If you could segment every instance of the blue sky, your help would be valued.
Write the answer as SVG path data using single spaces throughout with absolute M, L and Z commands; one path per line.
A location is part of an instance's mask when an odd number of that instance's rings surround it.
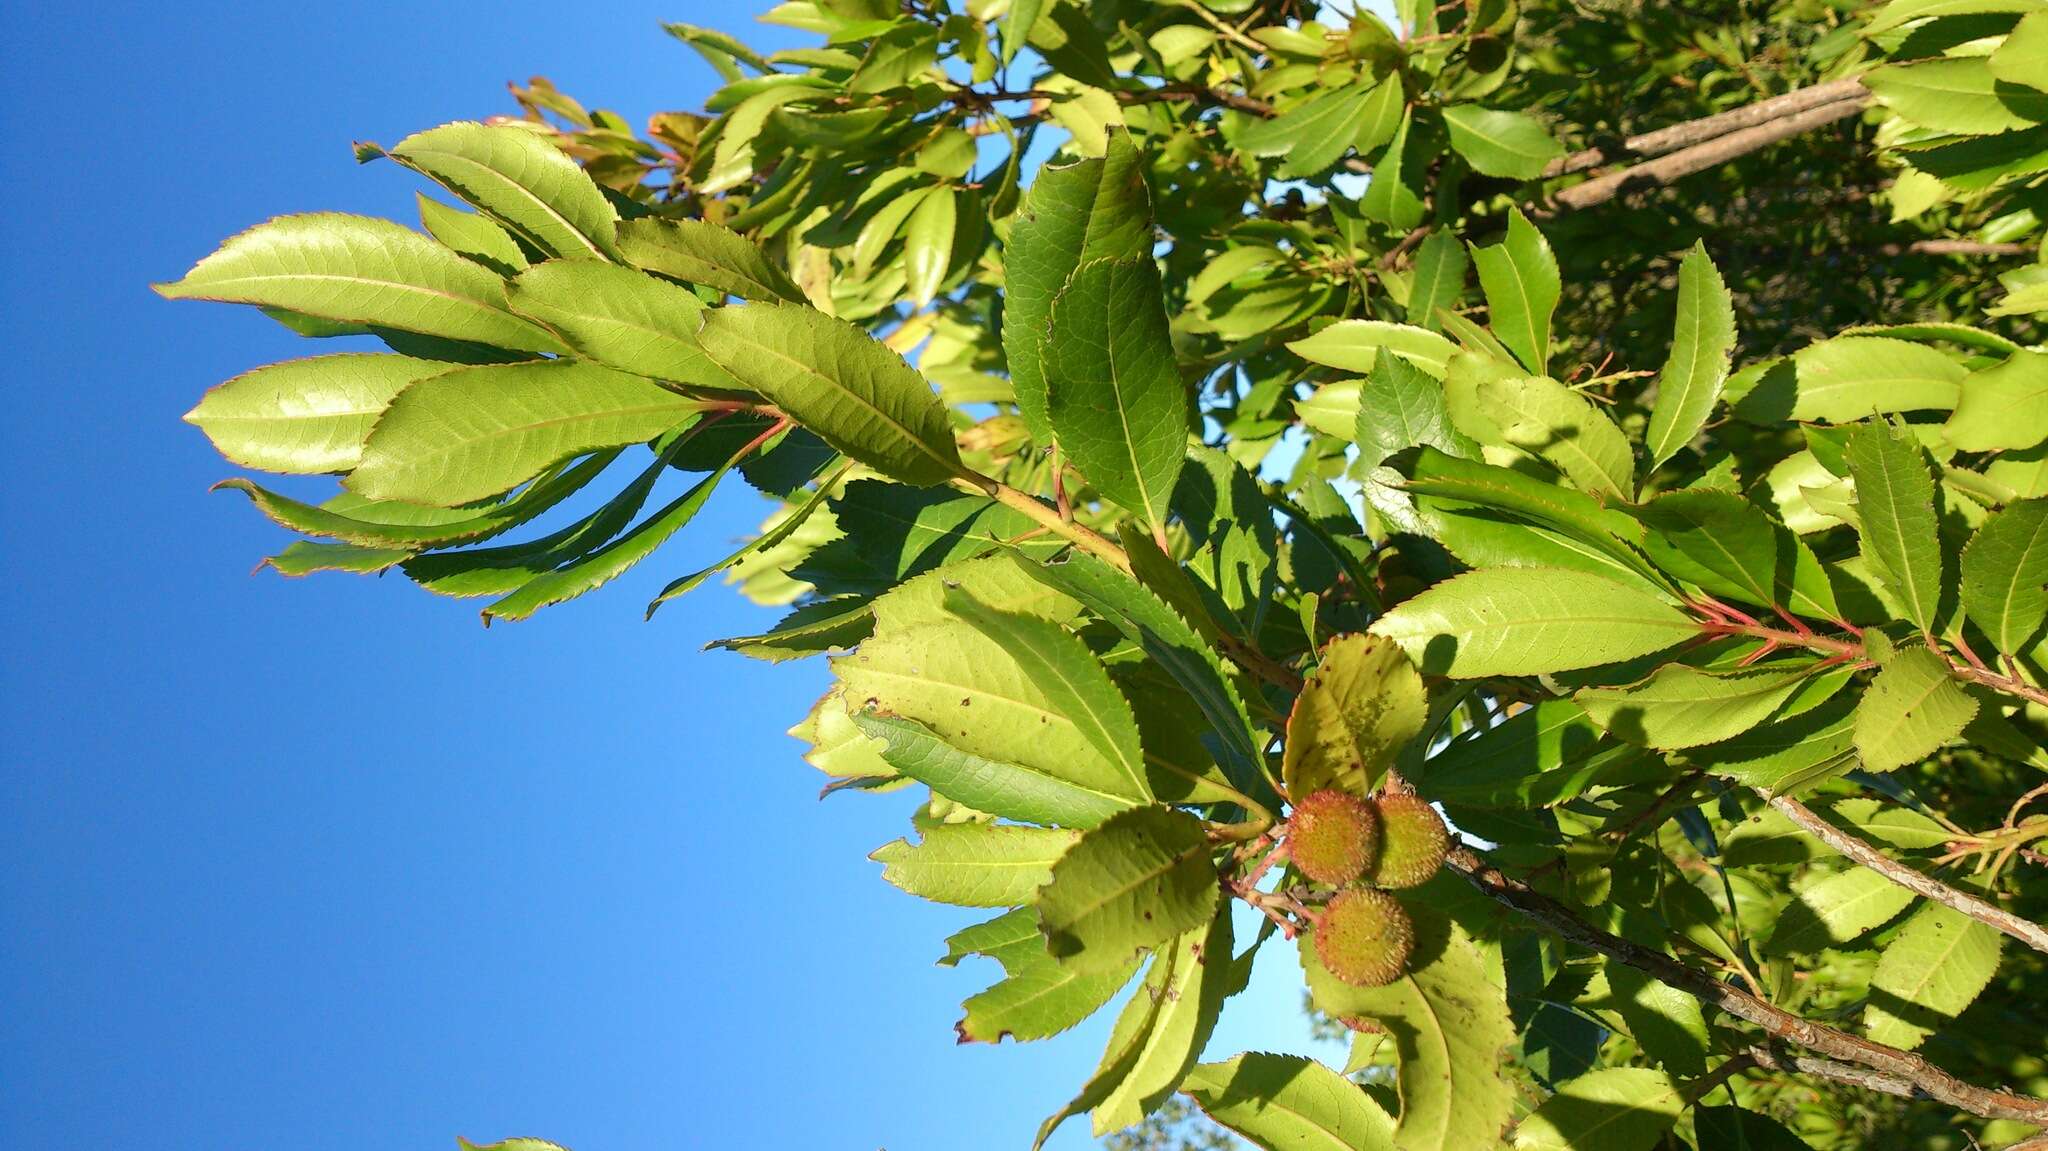
M 715 78 L 658 23 L 686 19 L 781 47 L 792 35 L 744 25 L 752 4 L 514 3 L 9 5 L 0 8 L 3 296 L 12 409 L 0 428 L 11 467 L 0 489 L 6 655 L 0 663 L 0 1134 L 22 1148 L 448 1148 L 456 1136 L 546 1135 L 583 1151 L 726 1147 L 945 1149 L 1017 1145 L 1080 1084 L 1099 1054 L 1106 1018 L 1049 1044 L 955 1047 L 957 1003 L 993 978 L 993 965 L 935 968 L 941 938 L 974 917 L 897 893 L 863 855 L 906 829 L 907 798 L 815 800 L 819 780 L 783 732 L 826 684 L 822 664 L 769 666 L 698 647 L 773 619 L 723 588 L 705 588 L 643 625 L 638 608 L 663 581 L 753 528 L 764 506 L 743 490 L 723 494 L 680 542 L 618 584 L 524 624 L 483 630 L 471 605 L 435 599 L 400 581 L 248 574 L 286 539 L 235 496 L 205 490 L 232 471 L 180 417 L 205 388 L 249 367 L 318 350 L 249 310 L 158 301 L 145 285 L 176 276 L 225 236 L 277 213 L 333 208 L 411 219 L 415 181 L 393 165 L 357 166 L 348 144 L 511 109 L 503 84 L 543 71 L 571 94 L 632 116 L 699 103 Z M 1302 1043 L 1291 957 L 1276 950 L 1213 1050 Z

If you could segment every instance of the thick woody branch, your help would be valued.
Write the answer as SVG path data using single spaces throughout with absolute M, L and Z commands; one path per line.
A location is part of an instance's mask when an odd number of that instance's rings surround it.
M 1769 796 L 1768 803 L 1802 829 L 1860 865 L 1921 896 L 1940 903 L 2044 953 L 2048 953 L 2048 930 L 1971 894 L 1953 888 L 1901 862 L 1889 858 L 1864 841 L 1840 829 L 1797 800 L 1785 795 Z
M 1744 1052 L 1756 1067 L 1813 1076 L 1904 1098 L 1930 1098 L 1907 1078 L 1839 1062 L 1758 1045 L 1749 1047 Z
M 1849 79 L 1803 88 L 1727 111 L 1623 139 L 1614 149 L 1594 147 L 1559 158 L 1543 174 L 1546 178 L 1580 172 L 1625 159 L 1655 157 L 1828 104 L 1846 100 L 1864 101 L 1869 94 L 1858 79 Z
M 1929 239 L 1903 244 L 1883 244 L 1878 249 L 1880 254 L 1888 257 L 1906 254 L 2007 257 L 2030 255 L 2034 250 L 2032 245 L 2007 242 L 1986 242 L 1946 239 Z
M 1972 1085 L 1953 1076 L 1914 1054 L 1867 1040 L 1793 1014 L 1670 957 L 1613 935 L 1584 921 L 1570 909 L 1496 869 L 1462 846 L 1451 852 L 1447 863 L 1487 896 L 1571 942 L 1642 971 L 1672 987 L 1763 1029 L 1774 1040 L 1789 1043 L 1885 1077 L 1883 1081 L 1910 1085 L 1915 1094 L 1976 1115 L 2048 1126 L 2048 1100 Z

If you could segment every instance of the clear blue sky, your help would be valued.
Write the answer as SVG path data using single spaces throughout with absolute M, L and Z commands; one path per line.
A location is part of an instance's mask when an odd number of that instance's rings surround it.
M 0 1138 L 18 1148 L 452 1148 L 454 1136 L 546 1135 L 583 1151 L 742 1147 L 944 1149 L 1015 1146 L 1077 1087 L 1097 1058 L 1106 1022 L 1030 1047 L 955 1047 L 950 1023 L 995 967 L 934 968 L 942 937 L 975 916 L 902 896 L 862 856 L 906 829 L 907 798 L 814 800 L 819 781 L 784 734 L 827 681 L 822 664 L 769 666 L 698 647 L 773 619 L 723 588 L 705 588 L 643 625 L 638 608 L 661 582 L 754 527 L 764 505 L 745 491 L 725 492 L 685 538 L 621 583 L 524 624 L 483 630 L 471 606 L 431 597 L 398 580 L 249 575 L 250 565 L 287 541 L 236 496 L 205 491 L 232 471 L 180 417 L 206 387 L 252 366 L 319 350 L 246 309 L 158 301 L 146 283 L 175 277 L 227 235 L 279 212 L 337 209 L 411 218 L 415 181 L 393 165 L 355 165 L 348 143 L 511 109 L 503 84 L 543 71 L 573 95 L 631 115 L 699 104 L 715 77 L 658 24 L 682 18 L 785 46 L 789 33 L 746 27 L 754 3 L 396 4 L 218 4 L 0 5 L 0 170 L 9 473 L 0 482 L 0 626 Z M 1214 1050 L 1282 1043 L 1300 1030 L 1291 957 L 1278 951 Z

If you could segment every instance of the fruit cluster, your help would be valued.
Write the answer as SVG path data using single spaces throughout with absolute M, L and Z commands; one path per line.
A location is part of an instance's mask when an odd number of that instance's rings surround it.
M 1411 888 L 1428 880 L 1444 863 L 1449 838 L 1441 818 L 1427 802 L 1411 794 L 1386 793 L 1370 799 L 1332 788 L 1313 792 L 1295 804 L 1286 826 L 1286 841 L 1293 866 L 1311 882 L 1341 889 L 1323 910 L 1312 935 L 1317 956 L 1331 975 L 1358 986 L 1380 986 L 1395 980 L 1405 970 L 1413 944 L 1413 923 L 1389 889 Z

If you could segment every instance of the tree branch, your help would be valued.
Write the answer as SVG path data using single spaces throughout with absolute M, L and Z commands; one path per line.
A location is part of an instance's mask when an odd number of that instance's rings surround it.
M 1560 191 L 1552 198 L 1557 210 L 1577 210 L 1604 203 L 1624 193 L 1668 185 L 1678 179 L 1714 167 L 1777 142 L 1860 112 L 1865 105 L 1865 97 L 1832 100 L 1780 118 L 1772 119 L 1671 152 L 1661 158 L 1613 171 Z
M 1542 174 L 1546 178 L 1579 172 L 1614 162 L 1625 156 L 1649 158 L 1699 144 L 1741 130 L 1839 101 L 1868 99 L 1868 92 L 1857 78 L 1806 87 L 1724 112 L 1626 138 L 1612 153 L 1597 146 L 1556 159 Z
M 1943 883 L 1903 863 L 1887 857 L 1866 842 L 1838 828 L 1795 799 L 1784 795 L 1767 796 L 1770 805 L 1804 830 L 1862 866 L 1919 895 L 1945 905 L 2035 949 L 2048 954 L 2048 929 L 2019 917 L 1987 901 Z
M 1927 239 L 1904 244 L 1883 244 L 1878 249 L 1880 254 L 1888 257 L 1907 254 L 2007 257 L 2030 255 L 2035 249 L 2029 244 L 1985 242 L 1951 239 Z
M 1879 1074 L 1884 1082 L 1906 1084 L 1918 1095 L 1976 1115 L 2048 1126 L 2048 1100 L 1972 1085 L 1945 1072 L 1918 1055 L 1867 1040 L 1793 1014 L 1678 961 L 1594 927 L 1565 906 L 1492 867 L 1468 849 L 1459 846 L 1449 854 L 1447 864 L 1489 897 L 1571 942 L 1643 971 L 1668 985 L 1764 1029 L 1774 1039 L 1790 1043 Z

